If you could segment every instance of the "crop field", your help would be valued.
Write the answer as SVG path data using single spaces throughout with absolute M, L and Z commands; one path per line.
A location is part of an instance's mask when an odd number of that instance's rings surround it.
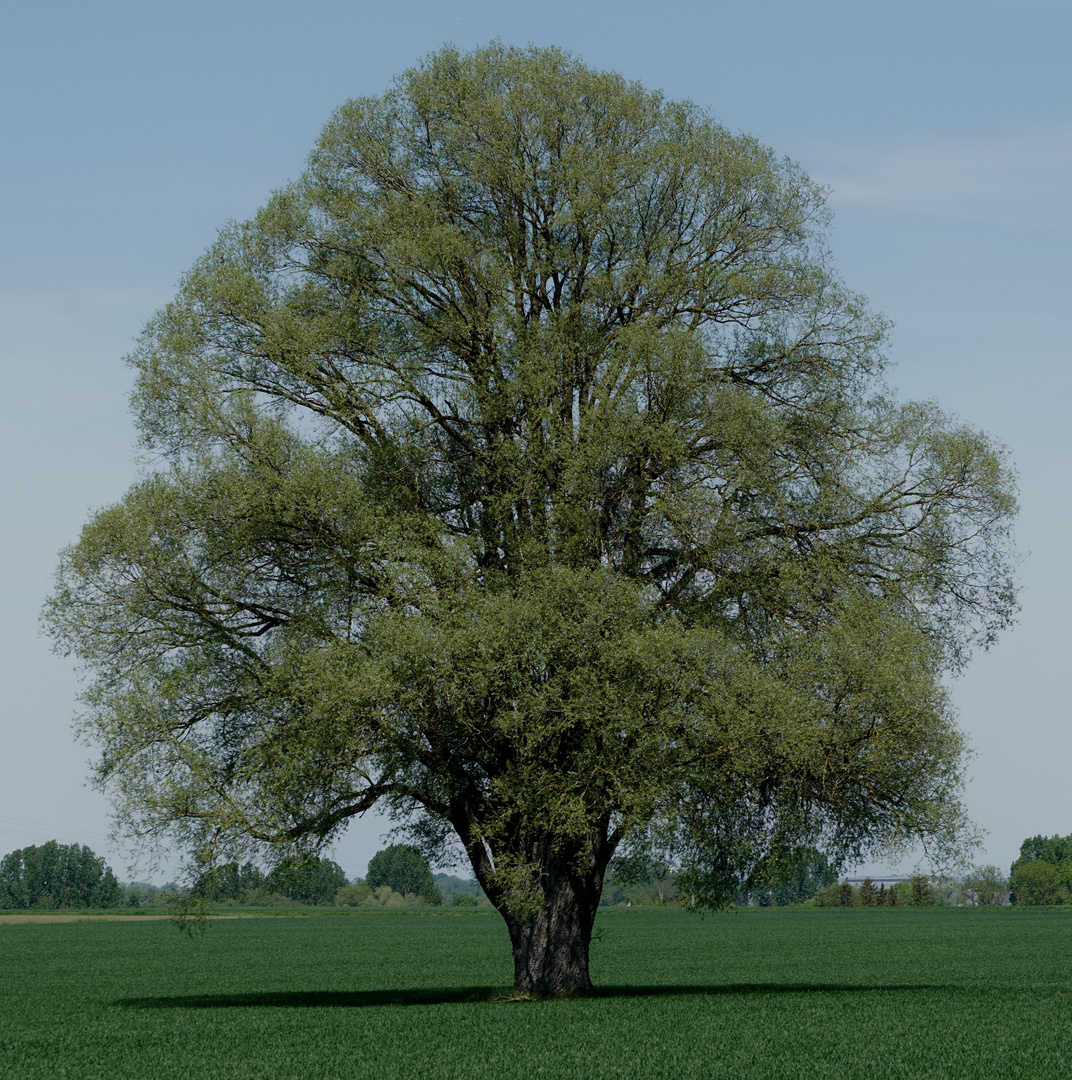
M 325 1078 L 516 1078 L 539 1077 L 808 1078 L 1072 1078 L 1072 908 L 1003 909 L 750 909 L 700 917 L 680 909 L 605 909 L 598 918 L 591 965 L 601 993 L 587 1000 L 495 1001 L 512 980 L 507 937 L 501 919 L 490 911 L 380 912 L 219 920 L 193 940 L 166 922 L 145 919 L 0 924 L 0 1077 L 297 1080 Z

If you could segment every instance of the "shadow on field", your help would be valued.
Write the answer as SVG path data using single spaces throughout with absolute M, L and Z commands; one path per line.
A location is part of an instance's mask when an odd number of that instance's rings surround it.
M 175 995 L 119 999 L 113 1003 L 122 1007 L 146 1009 L 190 1009 L 263 1007 L 276 1008 L 355 1008 L 383 1006 L 502 1002 L 528 999 L 512 997 L 501 988 L 484 987 L 405 989 L 401 990 L 359 991 L 305 991 Z M 948 989 L 938 984 L 882 984 L 802 983 L 770 984 L 743 984 L 656 986 L 607 986 L 597 988 L 592 996 L 597 999 L 672 996 L 694 996 L 768 994 L 839 993 L 927 991 Z

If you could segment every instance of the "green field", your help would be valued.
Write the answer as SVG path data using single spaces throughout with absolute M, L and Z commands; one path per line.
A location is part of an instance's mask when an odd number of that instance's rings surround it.
M 314 1080 L 318 1078 L 587 1077 L 868 1078 L 1072 1078 L 1072 908 L 956 909 L 753 909 L 698 917 L 680 909 L 636 908 L 601 911 L 591 962 L 601 995 L 587 1000 L 490 1001 L 511 980 L 508 946 L 503 921 L 493 912 L 365 913 L 220 921 L 194 941 L 158 920 L 0 925 L 0 1076 L 24 1078 L 229 1078 Z

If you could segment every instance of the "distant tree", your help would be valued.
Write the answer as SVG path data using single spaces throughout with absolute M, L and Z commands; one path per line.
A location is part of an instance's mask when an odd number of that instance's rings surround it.
M 930 883 L 927 877 L 918 874 L 912 876 L 908 883 L 910 904 L 914 906 L 931 906 L 933 902 Z
M 1058 867 L 1047 861 L 1038 859 L 1026 862 L 1017 861 L 1010 876 L 1010 890 L 1013 903 L 1019 905 L 1044 905 L 1068 903 L 1071 898 L 1067 878 Z
M 996 865 L 975 866 L 965 877 L 962 886 L 963 895 L 966 903 L 977 906 L 1000 906 L 1009 900 L 1009 882 Z
M 294 901 L 313 905 L 332 904 L 340 888 L 348 884 L 348 880 L 341 867 L 330 859 L 294 856 L 289 856 L 278 864 L 264 879 L 264 888 Z
M 630 898 L 621 884 L 609 875 L 604 880 L 604 884 L 600 899 L 600 906 L 613 906 L 624 903 L 630 902 Z
M 387 884 L 396 892 L 403 894 L 414 894 L 430 905 L 440 905 L 442 898 L 435 884 L 428 860 L 415 846 L 404 844 L 396 844 L 378 852 L 369 862 L 365 882 L 374 888 Z
M 477 880 L 473 878 L 462 878 L 455 875 L 449 875 L 441 872 L 433 874 L 433 879 L 445 905 L 452 903 L 455 896 L 462 894 L 472 896 L 477 903 L 486 898 Z
M 772 905 L 783 906 L 790 903 L 802 903 L 815 897 L 819 892 L 837 881 L 837 870 L 820 851 L 812 846 L 792 851 L 780 853 L 775 857 L 762 862 L 753 873 L 735 899 L 737 903 L 757 902 L 762 906 Z
M 870 876 L 866 876 L 860 886 L 860 901 L 861 905 L 866 907 L 877 906 L 879 899 L 879 890 Z
M 148 882 L 136 882 L 120 883 L 121 890 L 123 899 L 128 906 L 138 907 L 144 904 L 153 904 L 162 890 Z
M 247 863 L 241 866 L 236 862 L 231 862 L 209 869 L 203 874 L 195 887 L 195 894 L 209 902 L 232 900 L 242 901 L 248 898 L 249 894 L 264 887 L 265 883 L 265 876 L 253 863 Z
M 843 882 L 838 886 L 837 901 L 838 906 L 854 906 L 857 898 L 857 894 L 852 885 L 847 882 Z
M 1060 868 L 1072 865 L 1072 835 L 1064 836 L 1056 835 L 1049 837 L 1038 835 L 1025 840 L 1021 846 L 1019 857 L 1013 864 L 1013 870 L 1020 864 L 1036 861 L 1043 861 Z
M 1065 836 L 1057 835 L 1049 837 L 1038 835 L 1024 839 L 1019 855 L 1010 868 L 1009 886 L 1012 904 L 1062 903 L 1072 892 L 1072 835 Z
M 60 845 L 56 840 L 38 846 L 31 846 L 11 852 L 0 861 L 0 909 L 45 908 L 105 908 L 118 906 L 123 900 L 122 890 L 111 868 L 86 845 Z

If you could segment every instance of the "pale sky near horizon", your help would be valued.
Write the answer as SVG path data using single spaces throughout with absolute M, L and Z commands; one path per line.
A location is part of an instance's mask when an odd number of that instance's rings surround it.
M 449 40 L 466 49 L 496 37 L 513 44 L 557 45 L 677 98 L 691 98 L 730 128 L 755 135 L 830 187 L 834 259 L 847 283 L 893 319 L 891 382 L 907 397 L 931 398 L 1008 445 L 1021 477 L 1022 609 L 1018 626 L 951 685 L 962 725 L 975 749 L 965 802 L 989 835 L 978 859 L 1007 868 L 1027 835 L 1072 833 L 1070 690 L 1072 483 L 1072 314 L 1072 5 L 1046 0 L 900 0 L 896 3 L 758 0 L 746 5 L 684 2 L 475 3 L 197 0 L 181 4 L 47 2 L 8 8 L 0 41 L 0 102 L 4 155 L 0 225 L 0 479 L 5 519 L 0 541 L 0 853 L 53 838 L 89 844 L 129 878 L 126 858 L 108 843 L 108 800 L 85 784 L 90 749 L 73 741 L 77 683 L 70 661 L 53 656 L 36 622 L 60 548 L 73 541 L 91 509 L 116 501 L 137 476 L 124 356 L 133 338 L 226 221 L 246 217 L 299 171 L 323 123 L 347 97 L 383 92 L 392 77 Z M 355 824 L 333 853 L 349 875 L 362 874 L 387 825 L 368 819 Z

